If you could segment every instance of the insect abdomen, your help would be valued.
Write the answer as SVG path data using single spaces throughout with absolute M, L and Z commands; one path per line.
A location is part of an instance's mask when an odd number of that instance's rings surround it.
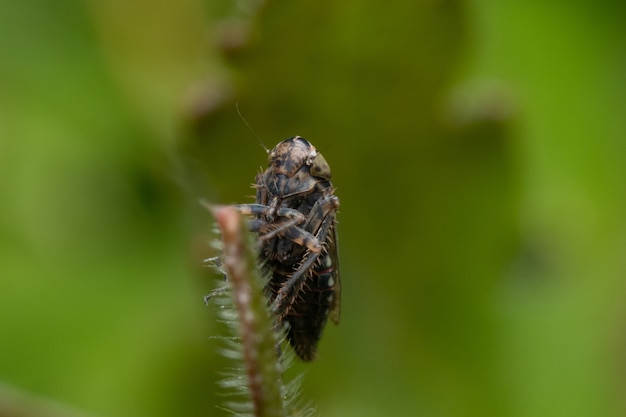
M 288 330 L 287 338 L 300 358 L 305 361 L 312 361 L 315 357 L 318 343 L 321 338 L 324 327 L 327 320 L 335 292 L 335 270 L 333 266 L 325 267 L 320 265 L 314 270 L 305 283 L 305 290 L 300 293 L 290 312 L 283 319 L 288 322 L 290 326 Z M 330 256 L 324 257 L 330 263 Z

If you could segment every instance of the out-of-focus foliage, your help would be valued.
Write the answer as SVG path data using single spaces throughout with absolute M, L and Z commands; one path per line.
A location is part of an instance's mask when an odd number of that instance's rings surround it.
M 217 354 L 218 315 L 201 301 L 218 278 L 200 267 L 202 258 L 210 256 L 211 218 L 196 201 L 201 197 L 218 203 L 248 202 L 249 184 L 266 157 L 235 110 L 235 102 L 267 147 L 298 133 L 313 142 L 330 163 L 341 204 L 339 237 L 343 291 L 342 324 L 327 327 L 318 362 L 305 366 L 304 394 L 327 416 L 420 416 L 575 417 L 624 415 L 626 331 L 624 302 L 626 267 L 626 31 L 620 2 L 544 2 L 479 0 L 287 2 L 181 0 L 177 2 L 0 0 L 0 382 L 0 414 L 25 406 L 31 398 L 46 398 L 98 416 L 226 416 L 216 381 L 228 362 Z

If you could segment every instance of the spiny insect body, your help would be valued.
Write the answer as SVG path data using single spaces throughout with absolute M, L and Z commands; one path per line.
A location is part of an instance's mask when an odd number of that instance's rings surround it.
M 336 214 L 339 206 L 339 200 L 331 181 L 331 170 L 325 159 L 310 142 L 298 135 L 279 143 L 269 153 L 268 168 L 256 176 L 256 202 L 252 204 L 241 204 L 235 206 L 241 213 L 254 216 L 249 223 L 251 231 L 258 233 L 258 253 L 261 270 L 268 279 L 265 292 L 278 326 L 287 325 L 287 338 L 297 355 L 305 362 L 315 359 L 317 346 L 328 317 L 336 324 L 339 322 L 341 293 L 337 246 Z

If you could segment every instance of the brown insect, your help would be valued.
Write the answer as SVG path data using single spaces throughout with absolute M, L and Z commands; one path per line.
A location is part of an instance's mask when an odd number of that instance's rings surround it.
M 328 317 L 337 325 L 339 321 L 341 288 L 337 250 L 336 216 L 340 201 L 331 182 L 331 170 L 323 156 L 304 138 L 296 136 L 278 143 L 269 153 L 268 168 L 256 176 L 256 202 L 252 204 L 241 204 L 235 206 L 241 213 L 254 216 L 249 223 L 250 229 L 258 234 L 258 253 L 261 270 L 268 277 L 265 292 L 279 327 L 287 323 L 287 339 L 299 357 L 305 362 L 315 359 L 318 344 Z

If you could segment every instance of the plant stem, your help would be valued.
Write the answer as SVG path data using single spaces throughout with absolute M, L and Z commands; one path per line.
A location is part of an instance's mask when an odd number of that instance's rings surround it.
M 247 383 L 255 417 L 277 417 L 288 416 L 282 398 L 282 381 L 281 368 L 277 352 L 277 343 L 273 322 L 268 311 L 267 302 L 263 292 L 262 279 L 259 275 L 255 252 L 249 240 L 247 230 L 240 215 L 234 208 L 226 206 L 212 206 L 211 210 L 222 233 L 223 247 L 223 264 L 230 281 L 232 298 L 237 312 L 244 364 L 246 372 Z

